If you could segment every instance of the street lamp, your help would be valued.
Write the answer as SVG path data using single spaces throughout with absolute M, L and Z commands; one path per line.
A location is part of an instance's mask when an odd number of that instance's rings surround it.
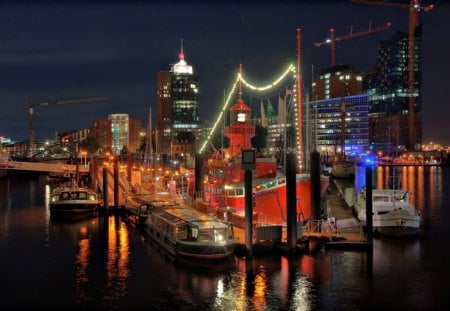
M 185 197 L 184 186 L 184 178 L 187 177 L 187 173 L 183 174 L 181 174 L 181 193 L 183 198 Z
M 85 151 L 81 151 L 81 162 L 82 166 L 86 167 L 87 165 L 87 152 Z M 83 156 L 84 158 L 84 165 L 83 162 Z

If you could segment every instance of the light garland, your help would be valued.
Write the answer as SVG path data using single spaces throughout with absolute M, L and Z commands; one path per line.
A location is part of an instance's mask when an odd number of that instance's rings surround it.
M 216 120 L 211 130 L 206 139 L 199 150 L 199 153 L 202 154 L 215 131 L 217 127 L 222 120 L 223 116 L 227 109 L 232 96 L 236 89 L 239 82 L 240 81 L 248 88 L 254 91 L 263 92 L 268 90 L 278 85 L 282 81 L 284 80 L 289 73 L 293 73 L 293 77 L 295 78 L 296 74 L 294 65 L 290 64 L 286 70 L 275 80 L 271 83 L 267 85 L 263 86 L 258 86 L 254 84 L 249 82 L 242 77 L 241 73 L 238 73 L 237 78 L 234 83 L 231 90 L 228 95 Z M 298 135 L 298 125 L 297 127 L 297 137 Z M 294 89 L 294 97 L 295 95 L 295 87 Z

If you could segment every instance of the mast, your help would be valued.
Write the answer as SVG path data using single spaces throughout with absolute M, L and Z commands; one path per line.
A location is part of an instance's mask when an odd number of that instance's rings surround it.
M 224 157 L 224 134 L 226 123 L 226 113 L 224 113 L 223 116 L 222 130 L 221 137 L 221 159 L 225 158 Z M 226 101 L 226 92 L 224 89 L 223 98 L 225 104 Z
M 346 115 L 345 108 L 345 103 L 346 102 L 342 101 L 341 106 L 341 151 L 340 160 L 345 160 L 345 113 Z
M 302 149 L 303 141 L 303 127 L 302 104 L 302 90 L 301 85 L 302 85 L 301 62 L 301 29 L 297 27 L 297 71 L 296 75 L 297 85 L 297 120 L 298 135 L 297 139 L 298 151 L 298 167 L 299 173 L 303 173 L 303 147 Z
M 146 135 L 145 156 L 146 162 L 145 160 L 147 168 L 151 162 L 152 166 L 153 166 L 153 155 L 152 136 L 152 120 L 151 108 L 149 108 L 148 122 L 147 126 Z

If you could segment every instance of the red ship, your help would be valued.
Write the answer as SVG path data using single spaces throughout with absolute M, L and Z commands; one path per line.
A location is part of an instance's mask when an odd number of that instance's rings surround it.
M 213 213 L 220 217 L 232 222 L 238 226 L 244 226 L 245 216 L 244 171 L 241 166 L 241 151 L 251 149 L 251 139 L 255 134 L 255 126 L 251 124 L 251 110 L 244 102 L 240 96 L 235 105 L 230 108 L 230 124 L 226 128 L 225 134 L 230 142 L 228 150 L 221 157 L 218 152 L 205 161 L 206 171 L 202 198 L 197 200 L 196 207 L 204 212 Z M 256 167 L 252 171 L 253 203 L 253 221 L 260 224 L 269 224 L 286 225 L 286 176 L 278 170 L 275 158 L 260 158 L 256 157 Z M 298 221 L 303 221 L 312 217 L 311 198 L 311 183 L 308 175 L 297 174 L 296 195 L 297 200 L 296 209 Z M 322 198 L 329 183 L 328 178 L 321 178 L 321 196 Z

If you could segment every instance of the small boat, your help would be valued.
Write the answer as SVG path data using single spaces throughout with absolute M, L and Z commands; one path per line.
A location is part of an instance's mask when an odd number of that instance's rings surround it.
M 341 160 L 336 162 L 335 161 L 332 165 L 331 170 L 331 175 L 335 178 L 343 178 L 354 179 L 355 177 L 356 164 L 352 161 Z
M 71 181 L 69 185 L 63 185 L 58 187 L 53 190 L 50 196 L 49 204 L 51 215 L 75 215 L 96 212 L 101 204 L 100 195 L 90 188 L 78 186 L 75 181 Z
M 372 189 L 372 202 L 373 216 L 372 220 L 374 233 L 378 233 L 384 235 L 402 237 L 418 235 L 420 233 L 421 215 L 414 205 L 410 203 L 410 192 L 398 189 Z M 364 226 L 366 223 L 366 189 L 364 186 L 358 194 L 355 204 L 355 208 L 358 218 Z
M 233 254 L 238 241 L 234 237 L 234 230 L 231 224 L 203 214 L 189 208 L 177 206 L 161 206 L 149 204 L 148 218 L 146 219 L 144 229 L 149 236 L 173 255 L 177 257 L 218 260 L 227 258 Z

